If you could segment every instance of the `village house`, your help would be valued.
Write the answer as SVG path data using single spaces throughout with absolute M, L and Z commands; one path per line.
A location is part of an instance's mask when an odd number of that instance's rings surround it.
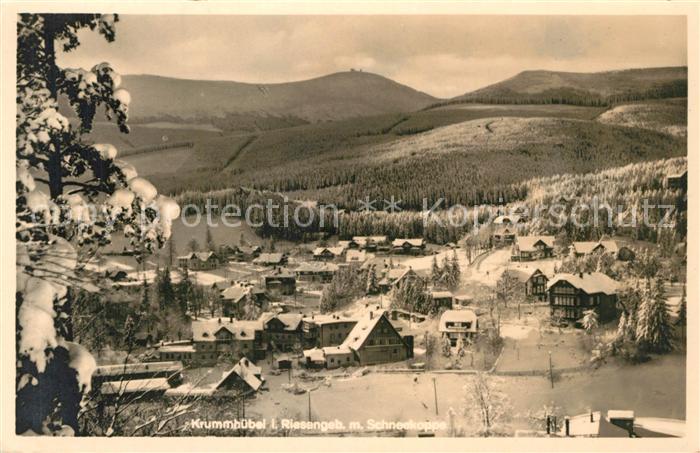
M 458 310 L 447 310 L 441 316 L 439 322 L 439 332 L 443 338 L 448 338 L 452 346 L 456 346 L 459 339 L 466 341 L 477 335 L 478 331 L 478 321 L 477 316 L 471 309 L 462 309 Z
M 623 261 L 629 261 L 633 260 L 635 255 L 632 250 L 625 246 L 619 246 L 617 242 L 612 240 L 602 240 L 598 241 L 581 241 L 572 243 L 570 250 L 572 256 L 578 258 L 595 254 L 610 254 L 616 259 Z
M 526 297 L 533 297 L 540 301 L 545 301 L 548 278 L 540 269 L 534 268 L 512 268 L 504 270 L 504 273 L 509 275 L 518 280 L 518 283 L 522 285 L 522 289 Z
M 342 367 L 355 365 L 355 360 L 354 353 L 348 346 L 341 344 L 342 345 L 322 347 L 322 351 L 324 359 L 324 364 L 327 369 L 332 369 Z
M 240 252 L 239 248 L 237 246 L 233 245 L 224 244 L 219 247 L 217 253 L 221 260 L 224 261 L 232 260 L 236 259 Z
M 361 265 L 369 259 L 373 258 L 374 255 L 364 250 L 349 250 L 346 252 L 345 263 L 348 264 L 354 264 Z
M 400 267 L 398 268 L 392 268 L 387 270 L 384 277 L 379 280 L 378 284 L 380 291 L 387 292 L 405 281 L 419 277 L 411 267 Z
M 357 320 L 337 315 L 327 315 L 313 314 L 302 319 L 302 327 L 304 343 L 305 347 L 315 347 L 322 348 L 328 346 L 336 346 L 342 343 L 356 324 Z
M 454 301 L 453 306 L 454 309 L 462 309 L 471 306 L 473 303 L 473 298 L 469 296 L 463 295 L 459 295 L 454 297 Z
M 253 263 L 264 266 L 276 266 L 283 265 L 287 263 L 287 258 L 286 254 L 280 253 L 261 253 L 258 257 L 253 260 Z
M 493 246 L 500 246 L 512 244 L 515 240 L 516 236 L 516 229 L 509 224 L 501 224 L 496 226 L 492 231 L 490 238 Z
M 272 350 L 287 352 L 292 351 L 296 346 L 301 347 L 303 330 L 302 329 L 302 321 L 303 315 L 296 313 L 282 313 L 274 315 L 270 314 L 263 316 L 263 328 L 266 341 L 271 346 Z
M 356 362 L 360 365 L 369 365 L 402 361 L 413 357 L 412 338 L 405 340 L 397 331 L 389 320 L 384 310 L 371 310 L 360 319 L 347 336 L 346 340 L 340 345 L 347 347 L 353 351 Z
M 592 309 L 596 311 L 601 323 L 607 322 L 617 317 L 617 310 L 616 306 L 617 300 L 618 282 L 599 272 L 589 273 L 570 274 L 564 273 L 557 274 L 547 283 L 547 298 L 550 305 L 550 313 L 553 319 L 560 319 L 572 323 L 578 323 L 583 316 L 583 312 Z
M 312 263 L 302 263 L 295 270 L 296 277 L 299 281 L 310 282 L 316 282 L 325 283 L 330 282 L 335 274 L 338 270 L 338 266 L 333 263 L 321 263 L 316 262 Z
M 260 256 L 262 252 L 262 247 L 255 245 L 251 246 L 237 246 L 238 251 L 235 257 L 239 261 L 251 261 Z
M 221 264 L 221 260 L 215 252 L 208 251 L 210 252 L 192 252 L 186 255 L 180 256 L 178 258 L 178 264 L 181 269 L 186 269 L 195 271 L 217 269 Z
M 512 249 L 511 260 L 516 261 L 528 261 L 548 258 L 553 256 L 555 238 L 552 236 L 518 236 L 513 244 Z
M 395 239 L 392 243 L 392 252 L 395 253 L 404 254 L 419 255 L 424 253 L 425 249 L 425 242 L 423 238 L 415 238 L 413 239 Z
M 221 380 L 215 386 L 216 390 L 233 390 L 242 395 L 250 395 L 262 389 L 265 384 L 265 380 L 262 376 L 262 369 L 246 357 L 242 357 L 234 367 L 223 375 Z
M 665 187 L 669 189 L 683 190 L 687 192 L 687 169 L 679 173 L 670 175 L 665 178 Z
M 313 259 L 317 261 L 329 261 L 338 260 L 342 258 L 347 248 L 340 246 L 337 247 L 318 247 L 313 250 Z
M 252 297 L 251 292 L 251 286 L 238 284 L 239 285 L 233 285 L 223 290 L 220 295 L 222 303 L 222 315 L 226 317 L 239 317 L 243 311 L 243 307 L 247 298 Z
M 454 298 L 453 294 L 449 291 L 436 291 L 430 291 L 430 296 L 434 304 L 438 309 L 443 308 L 450 310 L 453 308 Z
M 294 295 L 296 291 L 296 275 L 287 269 L 278 268 L 272 273 L 263 277 L 264 288 L 273 296 L 288 295 Z
M 352 241 L 356 242 L 361 250 L 365 250 L 369 252 L 384 251 L 388 251 L 388 240 L 387 236 L 354 236 Z
M 337 246 L 349 250 L 358 250 L 360 247 L 360 243 L 353 239 L 351 240 L 342 240 L 338 241 Z
M 215 364 L 221 353 L 230 353 L 234 355 L 253 357 L 257 359 L 265 358 L 266 346 L 263 337 L 263 330 L 261 321 L 247 321 L 232 319 L 215 318 L 211 319 L 192 321 L 192 342 L 194 349 L 193 362 L 200 364 Z

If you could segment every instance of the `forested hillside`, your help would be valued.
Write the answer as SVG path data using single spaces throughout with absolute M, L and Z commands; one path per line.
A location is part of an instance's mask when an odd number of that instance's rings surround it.
M 582 73 L 535 70 L 524 71 L 511 78 L 452 99 L 445 103 L 478 102 L 492 104 L 563 104 L 599 106 L 637 100 L 687 96 L 687 67 L 666 67 L 622 70 L 593 73 Z

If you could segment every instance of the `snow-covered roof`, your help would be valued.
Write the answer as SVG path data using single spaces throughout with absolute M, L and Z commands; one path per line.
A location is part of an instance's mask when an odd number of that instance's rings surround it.
M 292 331 L 297 330 L 303 318 L 303 315 L 298 313 L 280 313 L 273 317 L 280 320 L 285 326 L 285 330 Z M 269 322 L 270 318 L 265 323 Z
M 209 260 L 211 258 L 216 256 L 214 252 L 208 251 L 210 252 L 192 252 L 186 255 L 179 256 L 178 259 L 182 260 L 186 260 L 197 259 L 200 261 L 205 262 Z
M 345 354 L 351 354 L 352 350 L 346 345 L 340 344 L 342 345 L 322 347 L 322 350 L 324 354 L 324 355 Z
M 171 345 L 166 344 L 159 347 L 158 351 L 162 353 L 191 353 L 195 352 L 194 346 L 191 344 L 169 344 Z
M 325 358 L 323 350 L 319 348 L 311 348 L 313 349 L 304 350 L 303 353 L 304 357 L 309 360 L 313 362 L 325 362 Z
M 124 364 L 106 365 L 98 366 L 95 371 L 93 376 L 116 376 L 134 374 L 148 372 L 178 372 L 183 370 L 183 364 L 179 361 L 162 361 L 160 362 L 154 362 L 134 363 Z
M 341 345 L 357 351 L 364 343 L 386 312 L 385 310 L 378 310 L 376 311 L 370 311 L 364 314 L 358 321 Z
M 521 283 L 525 283 L 536 274 L 540 274 L 545 275 L 537 268 L 531 268 L 520 267 L 516 268 L 509 268 L 504 270 L 503 273 L 515 278 Z
M 686 433 L 686 421 L 682 420 L 665 418 L 649 417 L 640 417 L 635 419 L 634 424 L 634 432 L 642 437 L 649 437 L 655 435 L 662 435 L 674 437 L 685 437 Z
M 234 319 L 233 321 L 227 318 L 214 318 L 205 320 L 194 320 L 191 325 L 193 338 L 193 341 L 199 342 L 204 341 L 216 341 L 216 333 L 223 329 L 225 329 L 231 333 L 236 340 L 250 340 L 254 339 L 256 330 L 262 330 L 262 322 L 258 320 L 256 321 L 243 321 Z
M 396 239 L 392 241 L 392 247 L 402 247 L 406 244 L 408 244 L 412 247 L 422 247 L 424 244 L 424 238 L 399 238 L 401 239 Z
M 264 380 L 260 377 L 262 369 L 244 356 L 231 370 L 224 374 L 219 382 L 215 386 L 215 388 L 219 388 L 221 384 L 227 380 L 231 374 L 236 374 L 251 388 L 256 391 L 262 386 Z
M 152 378 L 148 379 L 142 379 L 104 382 L 100 388 L 101 393 L 105 395 L 111 395 L 123 393 L 149 392 L 164 391 L 170 388 L 167 378 Z
M 340 246 L 336 247 L 318 247 L 313 250 L 313 255 L 315 256 L 319 256 L 325 254 L 326 251 L 334 255 L 334 256 L 338 256 L 342 255 L 346 248 L 347 247 Z
M 516 244 L 519 250 L 527 252 L 533 252 L 537 250 L 535 246 L 540 243 L 544 244 L 546 247 L 553 248 L 554 244 L 555 236 L 518 236 L 516 239 Z
M 464 332 L 477 332 L 477 315 L 472 310 L 466 309 L 459 310 L 446 310 L 441 316 L 439 322 L 439 332 L 445 332 L 455 331 Z M 447 327 L 447 322 L 458 323 L 471 323 L 469 328 L 463 327 Z
M 228 300 L 232 301 L 237 302 L 242 299 L 251 292 L 251 288 L 248 286 L 232 285 L 221 292 L 221 296 L 223 300 Z
M 452 298 L 453 294 L 449 291 L 432 291 L 430 294 L 433 299 L 437 299 Z
M 307 262 L 303 262 L 294 270 L 298 273 L 304 272 L 305 273 L 330 272 L 335 272 L 338 270 L 338 266 L 334 263 L 316 262 L 311 263 Z
M 605 253 L 618 253 L 619 248 L 616 242 L 612 240 L 603 240 L 598 242 L 592 241 L 585 241 L 573 242 L 572 246 L 574 250 L 577 254 L 584 254 L 584 255 L 592 253 L 599 247 L 601 247 Z
M 368 253 L 364 250 L 349 250 L 347 253 L 346 258 L 346 262 L 364 262 L 367 258 Z
M 315 314 L 311 316 L 305 316 L 303 319 L 304 322 L 312 323 L 318 325 L 332 324 L 336 323 L 349 322 L 357 322 L 356 319 L 343 316 L 339 315 L 327 314 Z
M 253 260 L 254 263 L 269 264 L 277 264 L 282 262 L 284 257 L 283 253 L 261 253 L 258 257 Z
M 618 293 L 619 283 L 601 272 L 594 272 L 592 273 L 585 273 L 577 274 L 561 273 L 557 274 L 548 282 L 547 287 L 548 290 L 556 284 L 562 281 L 567 282 L 576 288 L 581 290 L 590 295 L 598 293 L 603 293 L 609 295 L 614 295 Z

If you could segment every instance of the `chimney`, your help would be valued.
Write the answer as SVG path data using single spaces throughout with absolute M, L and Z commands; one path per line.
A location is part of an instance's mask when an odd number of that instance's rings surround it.
M 593 423 L 594 421 L 594 417 L 592 409 L 590 412 L 590 422 Z
M 221 317 L 218 318 L 218 323 L 221 324 Z
M 373 311 L 369 311 L 369 319 L 372 320 L 373 318 Z
M 570 420 L 568 416 L 566 417 L 565 418 L 565 436 L 568 437 L 570 436 Z
M 580 278 L 583 278 L 583 274 L 584 276 L 583 272 L 580 272 L 579 275 Z

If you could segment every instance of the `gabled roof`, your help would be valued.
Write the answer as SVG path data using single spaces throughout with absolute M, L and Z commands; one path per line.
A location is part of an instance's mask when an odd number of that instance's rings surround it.
M 178 257 L 178 259 L 187 259 L 185 260 L 197 259 L 203 262 L 207 261 L 211 258 L 216 256 L 214 252 L 208 251 L 210 252 L 190 252 L 189 254 L 183 255 Z
M 318 247 L 313 250 L 313 255 L 315 256 L 319 256 L 325 254 L 327 251 L 335 256 L 339 256 L 342 255 L 346 248 L 346 247 L 339 246 L 337 247 Z
M 603 293 L 607 295 L 614 295 L 618 293 L 619 283 L 601 272 L 594 272 L 592 273 L 573 274 L 565 273 L 561 273 L 557 274 L 548 282 L 547 287 L 548 290 L 556 284 L 562 281 L 567 282 L 576 288 L 581 290 L 590 295 L 592 294 Z
M 349 348 L 353 350 L 357 350 L 360 349 L 371 333 L 384 316 L 386 312 L 385 310 L 378 310 L 365 313 L 353 328 L 341 345 Z
M 260 246 L 239 246 L 238 249 L 241 253 L 250 255 L 261 251 L 262 250 Z
M 503 274 L 507 274 L 517 279 L 520 283 L 525 283 L 536 274 L 545 274 L 536 268 L 508 268 L 503 271 Z
M 275 317 L 282 322 L 285 326 L 285 330 L 294 331 L 298 329 L 303 319 L 303 315 L 298 313 L 281 313 L 275 316 Z
M 573 242 L 572 245 L 574 251 L 578 254 L 583 254 L 585 255 L 593 253 L 597 248 L 602 247 L 606 253 L 616 253 L 620 250 L 616 242 L 612 240 L 603 240 L 598 242 L 592 241 L 587 241 Z
M 251 292 L 251 287 L 238 285 L 233 285 L 221 291 L 221 296 L 223 300 L 238 302 Z
M 262 386 L 263 382 L 260 376 L 261 374 L 261 368 L 257 366 L 251 361 L 244 356 L 232 369 L 223 375 L 221 380 L 216 384 L 216 388 L 218 388 L 228 379 L 231 374 L 235 374 L 241 378 L 250 388 L 256 391 Z
M 408 244 L 412 247 L 422 247 L 424 244 L 424 238 L 401 238 L 399 239 L 395 239 L 391 242 L 393 247 L 402 247 L 406 244 Z
M 439 332 L 445 332 L 454 331 L 454 328 L 449 328 L 445 325 L 449 322 L 471 323 L 470 329 L 460 328 L 460 330 L 472 332 L 477 332 L 477 315 L 472 310 L 466 309 L 462 309 L 460 310 L 446 310 L 441 316 L 439 322 Z
M 536 251 L 536 247 L 538 244 L 542 244 L 550 248 L 554 248 L 554 244 L 555 236 L 532 236 L 518 236 L 516 239 L 516 244 L 519 250 L 527 252 L 532 252 Z
M 233 335 L 234 339 L 239 340 L 250 340 L 254 339 L 256 330 L 262 330 L 262 322 L 258 321 L 243 321 L 234 319 L 232 322 L 229 318 L 214 318 L 205 320 L 193 320 L 191 326 L 193 338 L 194 342 L 211 341 L 216 341 L 216 335 L 221 329 L 225 329 Z
M 398 268 L 392 268 L 387 271 L 386 276 L 387 280 L 393 283 L 398 282 L 410 274 L 415 274 L 411 267 L 400 267 Z

